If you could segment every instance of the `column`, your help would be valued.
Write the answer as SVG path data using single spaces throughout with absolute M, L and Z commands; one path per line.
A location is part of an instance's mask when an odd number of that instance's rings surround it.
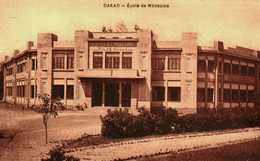
M 30 105 L 31 92 L 30 88 L 31 90 L 31 58 L 29 55 L 28 57 L 27 60 L 28 58 L 26 65 L 27 63 L 27 71 L 28 75 L 27 80 L 27 109 Z
M 215 82 L 214 97 L 214 108 L 216 109 L 218 105 L 218 97 L 219 93 L 217 92 L 219 92 L 218 88 L 219 90 L 218 83 L 218 69 L 219 63 L 218 56 L 216 56 L 215 59 L 215 65 L 216 63 L 215 68 Z
M 68 54 L 66 54 L 68 53 L 64 54 L 64 69 L 67 69 L 67 60 Z
M 205 70 L 206 68 L 205 73 L 205 90 L 204 88 L 205 96 L 205 103 L 204 101 L 205 105 L 205 108 L 208 108 L 207 99 L 208 101 L 208 58 L 206 54 L 205 59 L 206 63 L 206 67 Z
M 168 56 L 166 56 L 165 59 L 165 70 L 168 71 Z

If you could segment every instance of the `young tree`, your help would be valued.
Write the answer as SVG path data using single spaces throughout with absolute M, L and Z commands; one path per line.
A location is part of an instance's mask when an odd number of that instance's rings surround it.
M 42 113 L 43 118 L 43 122 L 45 129 L 45 133 L 46 145 L 48 142 L 48 119 L 53 116 L 54 118 L 58 116 L 58 108 L 62 106 L 62 104 L 59 100 L 55 99 L 52 100 L 50 96 L 47 94 L 41 94 L 37 97 L 41 100 L 40 110 L 41 108 L 40 112 Z

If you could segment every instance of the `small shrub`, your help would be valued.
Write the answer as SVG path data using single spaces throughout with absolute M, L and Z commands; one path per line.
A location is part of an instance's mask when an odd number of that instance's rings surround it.
M 112 111 L 110 110 L 109 109 L 107 115 L 106 115 L 103 117 L 101 116 L 102 125 L 101 132 L 103 135 L 104 136 L 114 138 L 118 138 L 127 137 L 129 132 L 130 131 L 126 129 L 131 125 L 134 118 L 134 116 L 133 115 L 129 113 L 127 109 L 121 110 L 123 109 L 116 109 Z
M 64 151 L 59 147 L 52 149 L 49 153 L 49 155 L 50 157 L 46 159 L 41 159 L 41 161 L 80 161 L 80 159 L 72 156 L 66 156 Z

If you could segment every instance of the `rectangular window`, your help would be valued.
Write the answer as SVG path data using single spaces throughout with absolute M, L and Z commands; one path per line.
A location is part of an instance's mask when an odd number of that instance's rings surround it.
M 212 88 L 208 88 L 207 91 L 207 102 L 213 102 L 214 98 L 214 90 Z
M 232 74 L 235 75 L 239 75 L 240 71 L 239 73 L 239 64 L 232 64 Z
M 31 64 L 31 70 L 36 70 L 36 59 L 32 59 Z
M 20 63 L 22 64 L 18 64 L 17 67 L 17 73 L 21 73 L 25 71 L 26 69 L 26 64 L 24 63 Z
M 79 56 L 79 62 L 78 66 L 81 70 L 83 67 L 83 56 L 81 56 L 83 55 Z
M 153 101 L 164 101 L 165 99 L 165 87 L 159 86 L 155 87 L 152 87 L 152 97 Z
M 40 59 L 41 63 L 41 67 L 42 69 L 46 69 L 47 67 L 47 53 L 41 53 L 41 61 Z
M 212 73 L 213 71 L 214 73 L 215 67 L 215 62 L 212 60 L 208 60 L 208 72 Z
M 73 69 L 74 67 L 74 54 L 68 54 L 67 57 L 67 69 Z
M 232 102 L 239 102 L 239 90 L 235 89 L 233 89 L 232 92 Z
M 221 73 L 222 73 L 222 62 L 219 61 L 218 68 L 218 72 Z
M 198 88 L 197 91 L 197 101 L 200 102 L 205 102 L 206 98 L 205 100 L 206 97 L 205 92 L 205 88 Z
M 231 89 L 224 89 L 224 97 L 223 95 L 224 102 L 230 102 L 231 100 Z
M 127 69 L 131 69 L 132 67 L 132 53 L 130 52 L 123 52 L 122 59 L 122 68 Z
M 7 90 L 7 96 L 12 96 L 12 87 L 8 87 L 6 88 Z
M 37 86 L 31 85 L 31 98 L 37 97 Z
M 13 74 L 13 68 L 7 68 L 6 75 L 7 73 L 7 77 L 8 76 Z
M 224 63 L 224 74 L 231 74 L 231 63 Z
M 67 85 L 67 90 L 66 95 L 67 99 L 74 99 L 74 86 L 72 85 Z
M 206 60 L 198 60 L 198 70 L 197 68 L 198 72 L 205 72 L 206 66 Z
M 173 58 L 169 57 L 168 60 L 168 70 L 180 71 L 181 66 L 180 63 L 181 59 L 179 58 Z
M 155 70 L 164 70 L 165 68 L 165 58 L 163 57 L 159 57 L 155 58 L 152 58 L 152 69 Z
M 168 101 L 174 101 L 178 102 L 181 101 L 181 88 L 179 87 L 168 87 Z
M 64 99 L 64 85 L 53 85 L 52 93 L 52 97 L 55 99 Z
M 255 102 L 255 91 L 253 90 L 248 90 L 248 102 Z
M 248 67 L 248 76 L 250 76 L 254 77 L 256 73 L 256 71 L 255 67 Z
M 117 69 L 119 68 L 120 60 L 120 53 L 118 52 L 108 52 L 106 53 L 105 62 L 105 67 L 111 69 Z
M 240 102 L 247 102 L 247 91 L 245 90 L 240 90 Z
M 243 65 L 241 67 L 241 71 L 240 71 L 242 76 L 247 76 L 247 66 Z
M 65 55 L 61 54 L 56 54 L 54 55 L 53 56 L 53 62 L 52 60 L 53 69 L 64 69 L 65 59 Z
M 93 68 L 103 68 L 103 53 L 101 52 L 94 52 L 93 55 Z

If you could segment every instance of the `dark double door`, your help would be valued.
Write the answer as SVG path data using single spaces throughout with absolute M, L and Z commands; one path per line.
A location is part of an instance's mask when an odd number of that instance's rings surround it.
M 103 82 L 93 82 L 92 85 L 92 106 L 103 106 L 104 103 L 104 106 L 113 107 L 120 107 L 120 105 L 123 107 L 130 107 L 131 103 L 131 84 L 129 83 L 109 82 L 101 83 Z

